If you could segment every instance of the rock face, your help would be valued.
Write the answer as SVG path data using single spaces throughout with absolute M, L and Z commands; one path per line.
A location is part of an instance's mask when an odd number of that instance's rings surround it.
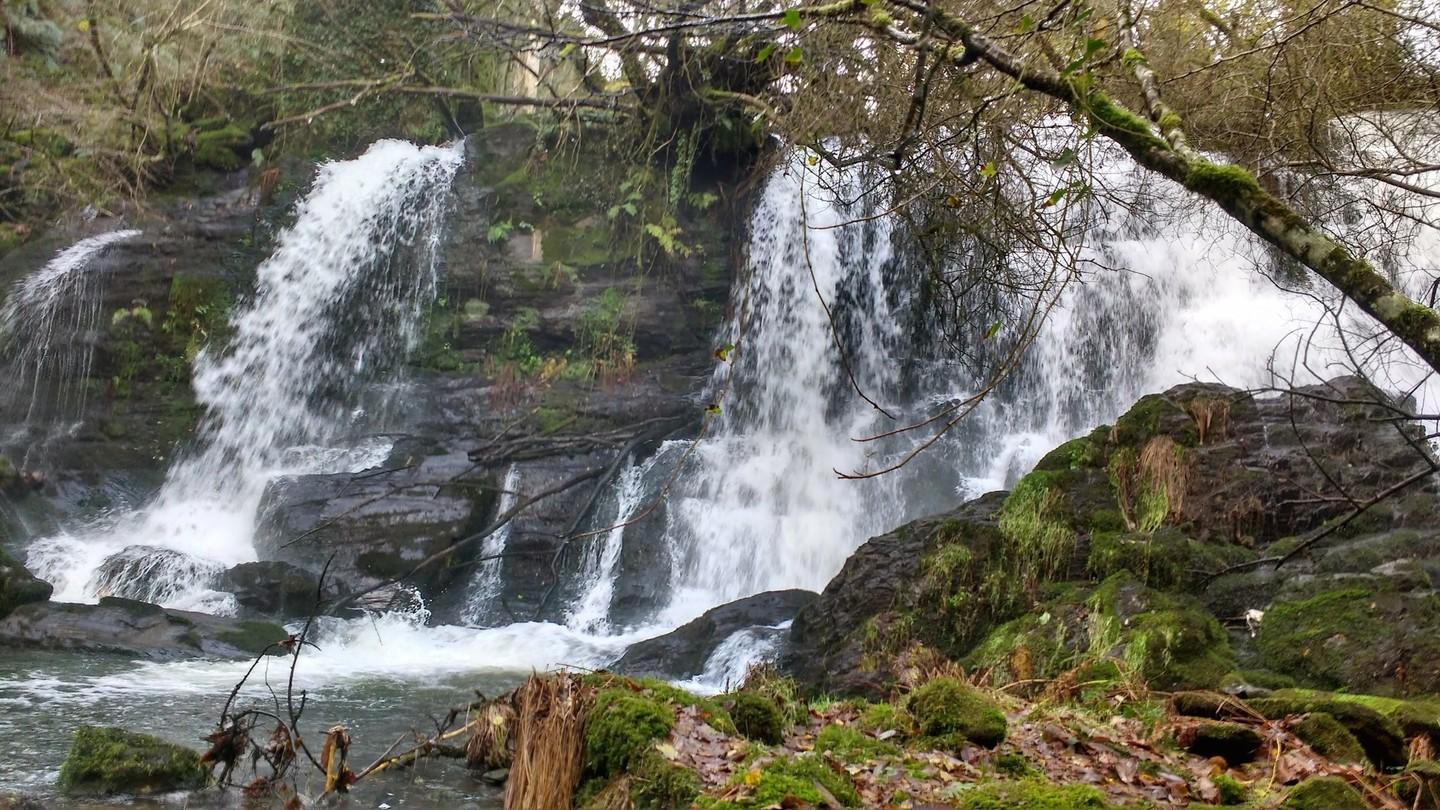
M 320 593 L 318 576 L 306 570 L 284 562 L 270 561 L 245 563 L 229 568 L 217 583 L 217 588 L 232 593 L 243 616 L 294 619 L 307 617 L 315 610 L 317 598 L 330 601 L 341 593 L 333 584 Z
M 281 479 L 270 485 L 263 501 L 256 549 L 263 560 L 292 564 L 318 577 L 329 561 L 331 576 L 350 590 L 368 588 L 405 573 L 426 557 L 445 550 L 453 541 L 482 526 L 494 505 L 494 494 L 482 481 L 464 477 L 473 467 L 464 451 L 423 455 L 421 447 L 398 448 L 384 468 L 363 473 L 301 476 Z M 458 553 L 444 563 L 430 567 L 411 583 L 429 595 L 439 592 L 449 585 L 466 557 Z
M 169 660 L 205 657 L 243 660 L 254 657 L 269 645 L 286 639 L 284 628 L 266 622 L 231 619 L 190 612 L 165 609 L 151 604 L 118 598 L 104 598 L 96 605 L 45 602 L 22 606 L 0 621 L 0 646 L 31 647 L 122 654 L 156 660 Z
M 205 787 L 208 777 L 197 752 L 148 735 L 131 732 L 122 729 L 82 726 L 76 733 L 74 742 L 60 770 L 59 785 L 65 793 L 97 795 L 149 795 Z
M 1343 378 L 1278 397 L 1258 398 L 1221 386 L 1191 384 L 1142 399 L 1116 423 L 1054 449 L 1009 493 L 993 493 L 943 515 L 910 524 L 863 544 L 817 600 L 798 614 L 782 662 L 797 678 L 835 693 L 881 694 L 896 685 L 896 656 L 917 643 L 1005 681 L 1043 680 L 1082 666 L 1095 676 L 1123 671 L 1161 688 L 1218 687 L 1234 669 L 1269 670 L 1306 685 L 1392 695 L 1432 693 L 1440 688 L 1440 601 L 1432 583 L 1440 561 L 1440 531 L 1432 527 L 1440 500 L 1419 426 L 1395 419 L 1392 404 L 1355 378 Z M 1354 517 L 1354 506 L 1409 480 L 1412 485 Z M 1323 532 L 1317 547 L 1275 564 Z
M 28 604 L 47 601 L 54 589 L 51 585 L 33 576 L 19 561 L 0 549 L 0 620 L 17 608 Z
M 791 620 L 797 612 L 814 601 L 818 595 L 805 590 L 787 590 L 762 593 L 713 608 L 698 618 L 667 634 L 635 644 L 611 667 L 614 671 L 628 675 L 683 679 L 693 678 L 703 673 L 707 663 L 716 650 L 737 632 L 754 629 L 763 632 Z

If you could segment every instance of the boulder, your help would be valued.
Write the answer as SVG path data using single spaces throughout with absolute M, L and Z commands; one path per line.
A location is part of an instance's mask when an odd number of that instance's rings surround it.
M 293 564 L 277 561 L 260 561 L 240 564 L 229 569 L 218 579 L 217 588 L 233 594 L 242 615 L 283 620 L 309 617 L 315 610 L 317 597 L 329 601 L 339 594 L 338 588 L 332 584 L 328 585 L 323 596 L 319 591 L 319 578 L 314 574 Z
M 25 605 L 49 600 L 54 588 L 48 583 L 35 577 L 16 559 L 0 548 L 0 619 L 4 618 L 17 608 Z
M 95 605 L 47 602 L 30 604 L 18 608 L 0 622 L 0 647 L 27 647 L 121 654 L 155 660 L 171 660 L 193 658 L 250 659 L 261 653 L 268 645 L 284 640 L 288 635 L 283 627 L 265 622 L 230 618 L 162 608 L 152 604 L 108 596 Z M 271 654 L 284 654 L 279 650 L 271 650 Z
M 1394 421 L 1384 397 L 1353 377 L 1266 398 L 1222 386 L 1190 383 L 1141 399 L 1114 423 L 1053 449 L 1008 493 L 992 493 L 950 512 L 914 522 L 862 544 L 817 601 L 797 615 L 781 665 L 810 687 L 840 694 L 885 695 L 897 687 L 897 656 L 916 644 L 1012 681 L 1051 677 L 1100 657 L 1117 660 L 1158 688 L 1219 688 L 1241 664 L 1307 685 L 1401 695 L 1440 690 L 1440 598 L 1432 589 L 1440 564 L 1440 535 L 1431 528 L 1440 502 L 1434 482 L 1423 482 L 1371 508 L 1279 571 L 1259 558 L 1279 558 L 1353 509 L 1340 490 L 1356 497 L 1383 491 L 1430 467 L 1420 426 Z
M 148 795 L 203 788 L 208 780 L 208 774 L 201 764 L 200 753 L 152 736 L 114 728 L 82 726 L 76 733 L 74 742 L 60 770 L 58 785 L 67 794 L 132 795 Z
M 790 621 L 802 609 L 816 600 L 817 594 L 802 589 L 761 593 L 713 608 L 694 620 L 669 633 L 635 644 L 611 667 L 614 671 L 628 675 L 657 677 L 680 680 L 696 677 L 704 672 L 708 661 L 716 650 L 736 633 L 747 630 L 768 630 Z
M 289 563 L 317 576 L 329 566 L 327 575 L 352 590 L 366 589 L 407 573 L 422 560 L 449 547 L 452 542 L 482 527 L 489 517 L 496 497 L 493 488 L 468 476 L 474 468 L 464 451 L 446 451 L 416 443 L 401 443 L 383 468 L 366 472 L 285 477 L 270 484 L 263 499 L 256 543 L 261 560 Z M 429 597 L 444 591 L 478 549 L 475 544 L 427 568 L 409 583 Z

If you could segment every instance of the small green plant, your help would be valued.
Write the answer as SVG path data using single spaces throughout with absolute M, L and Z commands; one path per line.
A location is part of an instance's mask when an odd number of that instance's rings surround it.
M 497 244 L 507 239 L 516 227 L 512 220 L 508 219 L 493 223 L 488 228 L 486 233 L 487 239 L 491 244 Z

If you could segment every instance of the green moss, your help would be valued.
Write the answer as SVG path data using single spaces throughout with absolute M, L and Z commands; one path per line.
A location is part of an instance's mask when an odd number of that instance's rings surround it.
M 707 723 L 717 730 L 727 734 L 738 734 L 728 712 L 717 699 L 698 696 L 656 678 L 634 678 L 601 672 L 582 675 L 582 680 L 596 690 L 628 690 L 649 699 L 662 702 L 673 707 L 692 707 L 698 710 Z
M 1293 732 L 1316 751 L 1332 760 L 1342 762 L 1365 762 L 1365 751 L 1353 734 L 1331 714 L 1324 712 L 1312 712 L 1293 725 Z
M 1237 780 L 1227 774 L 1218 774 L 1211 778 L 1219 794 L 1218 803 L 1225 806 L 1245 804 L 1247 797 L 1247 792 L 1244 786 Z
M 907 736 L 914 728 L 913 719 L 903 709 L 892 703 L 876 703 L 866 706 L 860 713 L 856 721 L 857 727 L 865 731 L 876 734 L 888 731 L 895 731 Z
M 821 753 L 829 753 L 846 762 L 858 763 L 878 757 L 897 756 L 901 753 L 900 747 L 893 743 L 877 739 L 852 726 L 827 725 L 816 737 L 814 750 Z
M 860 807 L 860 798 L 849 776 L 815 754 L 802 754 L 793 756 L 775 757 L 736 774 L 735 783 L 750 785 L 749 791 L 729 801 L 702 800 L 696 805 L 707 810 L 726 810 L 744 808 L 766 808 L 784 806 L 795 806 L 796 801 L 822 806 L 829 800 L 817 787 L 817 783 L 844 807 Z
M 656 752 L 650 751 L 642 756 L 624 775 L 608 781 L 593 779 L 583 785 L 574 805 L 582 809 L 607 810 L 615 806 L 612 796 L 615 792 L 627 797 L 633 810 L 681 810 L 690 806 L 700 792 L 701 784 L 697 775 L 690 770 L 667 760 Z
M 999 683 L 1053 677 L 1075 666 L 1078 651 L 1074 649 L 1069 626 L 1048 609 L 1042 609 L 1006 623 L 996 628 L 970 652 L 965 661 L 970 668 L 988 668 Z
M 993 782 L 964 787 L 958 797 L 957 810 L 1107 810 L 1111 807 L 1098 789 L 1087 785 L 1057 785 L 1038 778 L 1014 782 Z
M 993 761 L 993 765 L 997 773 L 1013 779 L 1020 779 L 1039 775 L 1040 771 L 1022 754 L 1013 752 L 997 755 Z
M 927 735 L 936 736 L 959 734 L 979 745 L 993 748 L 1005 739 L 1007 731 L 1006 717 L 998 706 L 969 684 L 954 678 L 937 678 L 920 687 L 910 694 L 907 700 L 907 710 L 915 719 L 920 731 Z
M 1187 188 L 1213 198 L 1224 199 L 1260 193 L 1260 187 L 1252 174 L 1240 166 L 1229 164 L 1218 164 L 1203 160 L 1192 160 L 1184 182 Z
M 773 700 L 755 692 L 741 691 L 730 696 L 729 713 L 738 732 L 748 739 L 769 744 L 779 744 L 783 737 L 784 722 L 779 708 Z
M 202 788 L 209 778 L 196 752 L 149 735 L 138 734 L 121 729 L 82 726 L 76 733 L 72 746 L 60 770 L 59 785 L 64 792 L 74 794 L 129 794 L 140 795 Z
M 809 717 L 809 710 L 803 697 L 801 688 L 794 678 L 782 676 L 772 664 L 763 664 L 752 668 L 747 674 L 741 691 L 756 693 L 769 699 L 780 708 L 783 721 L 786 725 L 798 725 L 806 723 Z
M 1267 697 L 1250 699 L 1246 702 L 1249 707 L 1267 719 L 1276 720 L 1286 717 L 1322 712 L 1330 715 L 1344 726 L 1358 741 L 1371 761 L 1383 769 L 1404 765 L 1408 758 L 1404 732 L 1399 722 L 1375 709 L 1353 699 L 1355 696 L 1331 694 L 1306 690 L 1280 690 Z
M 622 773 L 639 764 L 655 743 L 668 735 L 674 726 L 674 711 L 664 702 L 623 689 L 606 689 L 599 691 L 587 717 L 585 734 L 586 768 L 588 772 L 602 776 L 612 776 Z
M 1281 806 L 1287 810 L 1364 810 L 1367 806 L 1362 795 L 1341 778 L 1330 776 L 1310 778 L 1298 785 L 1289 792 Z
M 1109 578 L 1099 586 L 1089 600 L 1091 611 L 1089 635 L 1092 651 L 1123 660 L 1131 670 L 1154 688 L 1166 690 L 1213 687 L 1235 667 L 1235 661 L 1226 634 L 1216 619 L 1194 601 L 1151 590 L 1138 582 L 1126 571 Z
M 241 155 L 253 142 L 248 130 L 236 122 L 217 118 L 196 122 L 195 144 L 193 158 L 197 166 L 218 171 L 233 171 L 248 163 L 248 156 Z
M 1095 467 L 1103 456 L 1103 447 L 1097 446 L 1088 435 L 1071 440 L 1051 450 L 1035 465 L 1034 470 L 1041 471 L 1077 470 L 1086 467 Z
M 1267 611 L 1256 641 L 1264 667 L 1293 676 L 1307 685 L 1367 692 L 1387 692 L 1415 688 L 1393 675 L 1393 660 L 1398 656 L 1415 661 L 1440 659 L 1440 635 L 1424 629 L 1440 627 L 1440 595 L 1410 596 L 1366 586 L 1350 586 L 1322 592 L 1302 601 L 1274 603 Z
M 604 225 L 580 226 L 569 226 L 555 225 L 543 230 L 541 237 L 543 260 L 547 266 L 557 263 L 576 268 L 585 268 L 607 264 L 610 259 L 611 234 Z
M 253 655 L 258 655 L 271 645 L 284 640 L 289 634 L 280 626 L 269 622 L 249 620 L 244 620 L 237 623 L 234 629 L 221 633 L 217 636 L 218 640 Z M 284 654 L 282 650 L 272 649 L 271 654 L 280 655 Z

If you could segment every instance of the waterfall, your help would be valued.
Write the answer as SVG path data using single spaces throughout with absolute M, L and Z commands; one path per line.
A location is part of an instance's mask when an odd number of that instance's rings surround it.
M 82 601 L 125 582 L 105 572 L 105 564 L 135 566 L 136 546 L 167 550 L 146 570 L 152 581 L 136 584 L 147 594 L 171 594 L 170 604 L 225 611 L 225 597 L 209 591 L 204 572 L 255 559 L 252 537 L 258 505 L 266 483 L 275 476 L 363 469 L 378 463 L 389 449 L 384 443 L 345 441 L 347 432 L 365 427 L 353 401 L 360 385 L 386 370 L 416 343 L 419 318 L 435 292 L 437 247 L 451 181 L 463 158 L 463 146 L 421 147 L 399 141 L 380 141 L 355 160 L 323 164 L 310 193 L 298 207 L 295 224 L 280 235 L 275 252 L 258 267 L 255 296 L 231 317 L 234 336 L 228 347 L 206 347 L 195 362 L 194 384 L 198 400 L 206 407 L 196 448 L 173 465 L 159 494 L 148 507 L 89 530 L 39 540 L 28 551 L 31 568 L 56 586 L 56 599 Z M 198 560 L 201 564 L 167 564 L 165 560 Z
M 691 617 L 716 604 L 753 593 L 783 587 L 820 588 L 836 572 L 859 538 L 883 532 L 899 521 L 891 481 L 839 481 L 833 471 L 864 467 L 867 448 L 851 440 L 878 425 L 875 409 L 853 395 L 846 366 L 869 396 L 888 397 L 895 378 L 892 353 L 899 350 L 899 329 L 889 307 L 881 271 L 891 255 L 889 222 L 866 217 L 875 212 L 840 202 L 859 195 L 859 177 L 820 175 L 797 156 L 770 179 L 752 215 L 748 269 L 732 295 L 733 320 L 719 342 L 735 347 L 710 384 L 709 397 L 721 409 L 669 498 L 667 535 L 673 561 L 671 605 L 664 611 L 670 622 Z
M 514 520 L 507 522 L 485 539 L 480 554 L 482 563 L 471 583 L 466 603 L 461 612 L 462 620 L 469 625 L 481 624 L 488 614 L 499 615 L 494 611 L 490 611 L 492 604 L 499 596 L 503 588 L 503 555 L 513 530 Z M 495 515 L 502 515 L 511 510 L 519 499 L 520 469 L 519 464 L 511 464 L 504 477 Z
M 907 342 L 900 325 L 921 316 L 900 291 L 917 283 L 891 245 L 905 242 L 899 223 L 852 203 L 859 181 L 791 160 L 771 178 L 752 215 L 748 271 L 731 296 L 734 315 L 716 342 L 735 345 L 730 364 L 720 363 L 705 396 L 721 408 L 666 499 L 666 541 L 673 565 L 669 603 L 657 612 L 657 623 L 671 627 L 721 602 L 784 586 L 820 589 L 859 544 L 906 521 L 1011 484 L 1050 449 L 1122 414 L 1138 397 L 1196 378 L 1242 387 L 1309 383 L 1348 371 L 1345 341 L 1376 332 L 1367 317 L 1345 315 L 1340 329 L 1325 319 L 1339 299 L 1216 208 L 1136 166 L 1117 150 L 1102 150 L 1096 181 L 1106 192 L 1087 203 L 1087 229 L 1066 240 L 1080 271 L 1046 292 L 1056 303 L 1018 367 L 981 407 L 912 464 L 877 480 L 839 481 L 835 473 L 872 468 L 896 456 L 897 446 L 853 441 L 971 395 L 983 381 L 956 364 Z M 1440 239 L 1390 245 L 1385 266 L 1416 295 L 1423 295 L 1440 263 Z M 1367 367 L 1382 384 L 1412 390 L 1429 372 L 1403 353 L 1383 368 L 1373 360 Z M 1357 241 L 1367 238 L 1375 222 L 1337 207 L 1332 229 Z M 851 373 L 859 388 L 898 417 L 888 421 L 855 392 Z M 1352 183 L 1336 192 L 1364 200 L 1375 188 Z M 1038 253 L 1011 255 L 1012 267 L 1049 260 Z M 595 607 L 586 600 L 610 586 L 596 582 L 581 601 L 586 616 Z M 1433 222 L 1440 207 L 1421 200 L 1422 215 Z M 716 671 L 733 672 L 737 664 L 717 662 Z M 668 445 L 660 452 L 673 456 L 684 449 Z M 1031 179 L 1046 188 L 1039 166 Z M 1422 401 L 1436 396 L 1421 386 Z
M 89 237 L 63 250 L 39 269 L 14 285 L 0 310 L 0 358 L 4 358 L 5 390 L 0 393 L 0 413 L 15 424 L 33 422 L 40 413 L 53 423 L 67 423 L 81 418 L 86 400 L 86 381 L 93 359 L 95 335 L 100 325 L 104 280 L 103 273 L 91 272 L 94 261 L 112 245 L 140 235 L 140 230 L 118 230 Z
M 566 623 L 569 628 L 584 633 L 604 633 L 610 628 L 609 615 L 615 588 L 616 569 L 622 550 L 626 524 L 632 519 L 645 494 L 644 484 L 647 474 L 662 455 L 658 453 L 638 466 L 630 458 L 618 478 L 615 487 L 615 509 L 598 553 L 589 555 L 587 564 L 579 580 L 586 588 L 571 610 Z

